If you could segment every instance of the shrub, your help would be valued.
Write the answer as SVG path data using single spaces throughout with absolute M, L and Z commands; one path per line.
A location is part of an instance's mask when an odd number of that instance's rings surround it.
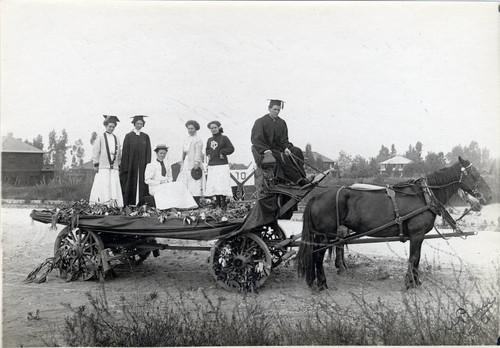
M 202 291 L 202 299 L 196 302 L 185 300 L 181 294 L 176 297 L 168 295 L 168 301 L 161 301 L 156 293 L 132 300 L 122 297 L 118 306 L 114 307 L 109 306 L 104 292 L 98 295 L 87 294 L 89 305 L 74 308 L 66 304 L 71 311 L 62 331 L 65 345 L 76 346 L 167 346 L 314 345 L 490 345 L 496 343 L 500 316 L 497 295 L 500 288 L 498 277 L 492 284 L 482 288 L 473 281 L 466 282 L 472 275 L 461 269 L 455 272 L 455 283 L 444 286 L 441 279 L 434 280 L 432 274 L 428 275 L 429 286 L 402 293 L 402 297 L 383 300 L 370 301 L 362 294 L 347 293 L 340 304 L 329 296 L 311 296 L 312 309 L 300 314 L 300 318 L 291 318 L 261 304 L 257 298 L 243 298 L 241 302 L 228 308 L 223 308 L 220 296 L 216 301 Z
M 89 177 L 74 177 L 66 175 L 65 176 L 57 177 L 47 183 L 43 183 L 32 186 L 17 186 L 6 184 L 2 186 L 2 198 L 11 199 L 23 199 L 27 201 L 36 200 L 53 200 L 74 201 L 87 198 L 88 199 L 93 181 L 93 178 Z

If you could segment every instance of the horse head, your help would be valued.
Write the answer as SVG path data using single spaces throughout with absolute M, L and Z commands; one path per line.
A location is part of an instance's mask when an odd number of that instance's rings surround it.
M 474 197 L 478 199 L 481 204 L 486 205 L 491 202 L 492 196 L 492 191 L 486 182 L 482 177 L 477 169 L 468 161 L 459 157 L 459 161 L 462 167 L 461 168 L 460 181 L 459 179 L 460 188 Z

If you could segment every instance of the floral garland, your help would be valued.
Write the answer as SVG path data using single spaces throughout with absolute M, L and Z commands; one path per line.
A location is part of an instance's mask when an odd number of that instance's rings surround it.
M 57 223 L 68 224 L 72 229 L 79 225 L 79 217 L 86 216 L 101 216 L 118 215 L 134 217 L 157 217 L 163 224 L 170 219 L 183 219 L 184 223 L 188 225 L 201 221 L 217 223 L 243 218 L 248 214 L 254 203 L 244 202 L 230 202 L 225 209 L 211 207 L 208 200 L 201 201 L 202 207 L 198 209 L 188 210 L 179 210 L 173 209 L 161 210 L 147 205 L 119 207 L 113 204 L 107 205 L 95 203 L 90 203 L 85 200 L 80 200 L 70 205 L 66 205 L 46 211 L 52 214 L 52 228 L 56 228 Z

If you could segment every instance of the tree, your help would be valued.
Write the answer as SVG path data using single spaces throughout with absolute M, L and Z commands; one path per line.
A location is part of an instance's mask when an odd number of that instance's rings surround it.
M 483 171 L 488 172 L 490 169 L 492 161 L 490 157 L 490 154 L 489 149 L 487 149 L 486 147 L 482 149 L 481 154 L 481 161 L 480 170 Z
M 446 166 L 446 160 L 443 152 L 440 152 L 437 154 L 433 152 L 428 152 L 427 156 L 426 156 L 424 164 L 425 172 L 427 173 L 431 173 Z
M 396 156 L 397 154 L 397 152 L 394 144 L 391 145 L 390 156 L 391 158 Z
M 83 147 L 83 143 L 81 139 L 78 139 L 72 147 L 71 151 L 72 159 L 71 167 L 74 168 L 82 165 L 83 163 L 83 159 L 85 152 Z
M 369 167 L 369 176 L 373 176 L 378 174 L 379 172 L 379 167 L 377 162 L 375 158 L 371 158 L 370 160 Z
M 68 149 L 68 136 L 65 129 L 63 129 L 60 136 L 58 137 L 54 129 L 49 134 L 49 144 L 46 159 L 48 164 L 53 164 L 56 170 L 62 170 L 66 162 L 66 152 Z
M 449 163 L 455 163 L 458 161 L 458 157 L 460 156 L 474 164 L 479 170 L 488 171 L 491 165 L 490 154 L 487 148 L 480 149 L 479 145 L 476 141 L 472 141 L 468 146 L 457 145 L 445 156 Z
M 351 169 L 351 176 L 354 177 L 361 178 L 365 178 L 373 175 L 371 169 L 370 165 L 366 159 L 359 155 L 358 155 L 353 159 Z
M 477 166 L 480 166 L 482 161 L 481 162 L 482 157 L 481 150 L 477 142 L 476 141 L 472 141 L 467 147 L 464 147 L 464 155 L 466 159 L 472 163 Z
M 57 142 L 55 129 L 54 131 L 53 129 L 49 134 L 48 139 L 49 137 L 49 141 L 48 150 L 44 156 L 44 163 L 49 164 L 54 164 L 55 159 L 56 145 Z
M 68 142 L 68 137 L 67 133 L 65 129 L 63 129 L 61 133 L 61 135 L 58 139 L 56 149 L 56 155 L 54 163 L 56 169 L 61 170 L 64 166 L 67 160 L 67 155 L 66 153 L 69 147 L 67 144 Z
M 33 146 L 41 150 L 43 150 L 44 146 L 43 141 L 43 139 L 41 135 L 36 135 L 38 136 L 34 138 L 32 144 Z
M 414 148 L 410 143 L 408 150 L 406 152 L 404 157 L 405 157 L 415 162 L 420 163 L 422 162 L 422 157 L 421 157 L 423 145 L 421 142 L 417 141 L 417 142 Z
M 459 145 L 452 148 L 451 152 L 449 152 L 446 156 L 448 163 L 454 163 L 458 161 L 458 158 L 459 156 L 464 157 L 464 149 L 460 146 L 462 145 Z
M 95 131 L 91 134 L 90 143 L 92 145 L 93 145 L 98 136 L 96 132 Z
M 417 153 L 419 160 L 420 161 L 422 161 L 422 154 L 423 144 L 419 141 L 418 140 L 415 146 L 415 149 Z
M 43 150 L 44 144 L 43 145 L 43 140 L 41 135 L 39 135 L 31 141 L 30 141 L 26 139 L 25 138 L 24 143 L 25 143 L 41 150 Z
M 388 148 L 383 145 L 382 145 L 378 155 L 376 158 L 376 162 L 379 163 L 384 161 L 390 158 L 390 153 Z
M 323 171 L 325 170 L 325 166 L 323 160 L 321 156 L 317 156 L 316 160 L 315 161 L 315 168 L 322 172 Z
M 346 151 L 341 150 L 339 153 L 338 160 L 337 158 L 337 163 L 341 172 L 346 172 L 351 168 L 352 164 L 352 157 L 345 152 Z

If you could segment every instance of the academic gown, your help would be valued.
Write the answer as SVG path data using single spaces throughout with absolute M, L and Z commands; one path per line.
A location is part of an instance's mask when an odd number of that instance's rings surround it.
M 292 144 L 288 138 L 288 131 L 286 122 L 278 116 L 273 120 L 269 113 L 256 120 L 252 129 L 251 138 L 251 142 L 259 156 L 254 159 L 259 166 L 266 150 L 271 150 L 277 162 L 276 176 L 285 181 L 296 182 L 300 179 L 305 177 L 305 172 L 303 166 L 303 154 L 302 150 Z M 289 149 L 295 156 L 299 158 L 298 162 L 299 168 L 291 164 L 290 157 L 283 154 L 285 149 Z
M 149 136 L 145 132 L 140 132 L 139 135 L 133 131 L 125 135 L 122 152 L 122 157 L 120 169 L 120 179 L 123 195 L 124 205 L 136 205 L 144 196 L 149 195 L 148 189 L 148 185 L 145 183 L 144 176 L 146 165 L 151 162 L 151 145 Z

